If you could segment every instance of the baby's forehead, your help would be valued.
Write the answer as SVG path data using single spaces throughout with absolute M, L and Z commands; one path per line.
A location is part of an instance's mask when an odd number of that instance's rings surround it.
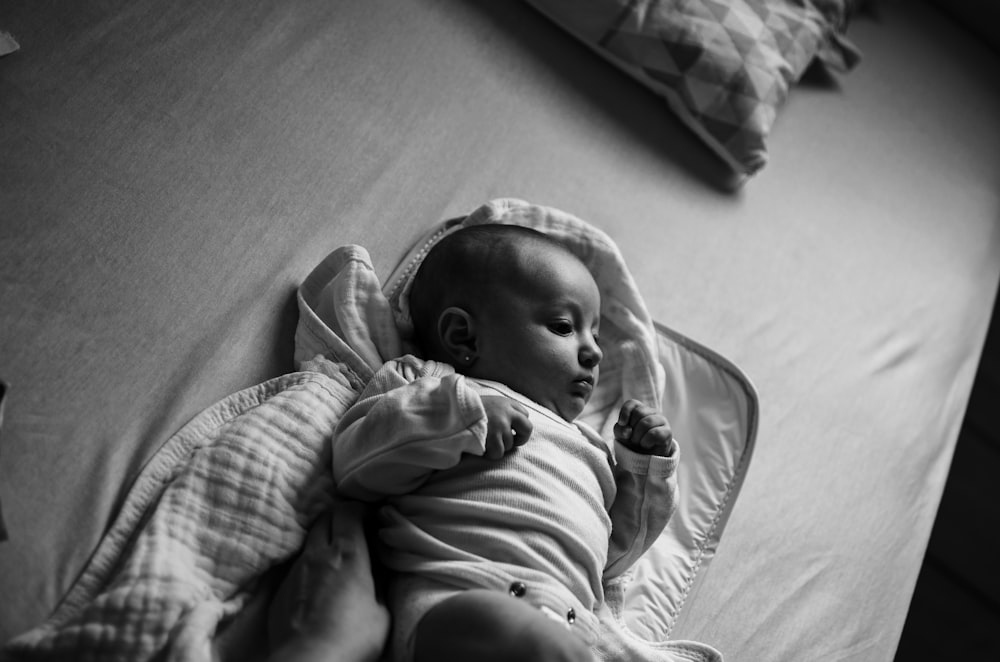
M 568 251 L 542 244 L 531 247 L 527 247 L 514 259 L 494 270 L 485 286 L 500 289 L 518 299 L 546 303 L 559 303 L 600 304 L 599 289 L 593 276 L 581 260 Z
M 539 233 L 516 236 L 508 243 L 510 249 L 527 261 L 541 260 L 548 261 L 556 261 L 562 265 L 572 263 L 583 265 L 581 261 L 569 248 L 550 236 Z
M 590 271 L 582 259 L 567 247 L 557 243 L 539 242 L 536 246 L 528 248 L 529 252 L 534 251 L 533 256 L 556 269 L 565 270 L 571 270 L 575 272 L 590 274 Z

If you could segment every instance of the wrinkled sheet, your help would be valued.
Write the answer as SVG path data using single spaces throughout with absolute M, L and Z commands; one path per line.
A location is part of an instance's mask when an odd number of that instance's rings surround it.
M 0 27 L 16 36 L 20 50 L 0 58 L 0 377 L 10 385 L 0 441 L 0 499 L 10 538 L 0 546 L 0 637 L 4 641 L 41 623 L 61 600 L 96 549 L 148 458 L 194 415 L 223 397 L 292 370 L 296 285 L 333 247 L 353 243 L 369 247 L 381 276 L 425 229 L 494 197 L 515 196 L 574 212 L 604 229 L 618 243 L 653 317 L 725 355 L 752 377 L 762 401 L 754 461 L 705 579 L 694 588 L 671 636 L 708 642 L 734 659 L 825 660 L 852 656 L 891 660 L 944 483 L 1000 276 L 1000 125 L 997 55 L 923 4 L 881 3 L 879 20 L 857 17 L 850 38 L 865 54 L 864 64 L 835 83 L 809 75 L 789 99 L 769 139 L 769 166 L 736 195 L 727 190 L 726 173 L 681 124 L 663 120 L 663 102 L 579 45 L 524 3 L 468 3 L 457 0 L 258 2 L 157 2 L 45 3 L 11 0 L 0 4 Z

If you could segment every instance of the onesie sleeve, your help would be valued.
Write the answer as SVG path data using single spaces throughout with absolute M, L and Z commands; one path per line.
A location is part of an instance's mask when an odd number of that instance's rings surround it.
M 458 463 L 463 453 L 482 455 L 485 451 L 487 421 L 480 397 L 452 367 L 445 364 L 406 356 L 386 363 L 377 372 L 358 400 L 343 416 L 333 438 L 333 472 L 338 491 L 343 496 L 368 501 L 376 501 L 387 496 L 405 494 L 420 486 L 433 471 L 452 467 Z
M 612 523 L 608 560 L 604 575 L 605 581 L 620 575 L 630 568 L 655 541 L 662 532 L 676 509 L 677 491 L 676 469 L 679 456 L 679 447 L 673 439 L 667 456 L 646 455 L 636 452 L 615 441 L 615 476 L 617 492 L 609 513 Z

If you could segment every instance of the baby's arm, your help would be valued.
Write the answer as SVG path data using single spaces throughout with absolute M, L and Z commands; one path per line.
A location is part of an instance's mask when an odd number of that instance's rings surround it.
M 386 363 L 375 375 L 357 402 L 344 415 L 333 438 L 333 468 L 338 490 L 342 495 L 361 500 L 374 501 L 386 496 L 408 493 L 422 484 L 433 471 L 454 467 L 465 453 L 497 459 L 528 439 L 531 429 L 526 410 L 518 403 L 503 397 L 481 397 L 447 364 L 406 357 Z
M 357 402 L 345 413 L 333 437 L 333 471 L 339 492 L 345 496 L 368 501 L 378 500 L 386 496 L 407 493 L 420 486 L 433 471 L 452 467 L 458 463 L 463 453 L 484 454 L 487 428 L 486 413 L 481 399 L 449 365 L 407 356 L 387 363 L 377 372 Z
M 528 439 L 533 428 L 526 408 L 519 403 L 504 396 L 482 396 L 481 399 L 486 413 L 487 425 L 485 456 L 491 459 L 498 459 L 514 448 L 524 444 Z
M 608 561 L 605 573 L 606 580 L 619 575 L 632 566 L 653 543 L 662 532 L 676 508 L 677 487 L 676 474 L 679 450 L 666 419 L 659 411 L 631 399 L 623 405 L 615 430 L 616 444 L 616 497 L 609 511 L 612 522 Z

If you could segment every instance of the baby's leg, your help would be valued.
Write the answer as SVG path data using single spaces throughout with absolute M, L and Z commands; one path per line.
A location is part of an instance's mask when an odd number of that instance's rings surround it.
M 570 630 L 527 603 L 502 593 L 474 588 L 446 599 L 429 610 L 420 621 L 416 629 L 414 645 L 414 662 L 512 662 L 590 662 L 594 658 L 588 646 Z
M 363 525 L 364 506 L 351 502 L 340 502 L 331 513 L 322 515 L 309 532 L 303 550 L 279 588 L 270 606 L 269 624 L 272 652 L 270 659 L 285 662 L 365 662 L 378 659 L 390 628 L 388 611 L 377 599 Z

